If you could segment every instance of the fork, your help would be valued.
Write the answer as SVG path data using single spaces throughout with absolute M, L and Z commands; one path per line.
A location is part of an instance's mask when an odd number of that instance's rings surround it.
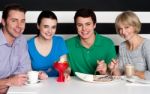
M 97 71 L 96 69 L 93 76 L 93 80 L 95 80 L 97 72 Z
M 109 75 L 112 80 L 113 78 L 113 71 L 111 70 Z

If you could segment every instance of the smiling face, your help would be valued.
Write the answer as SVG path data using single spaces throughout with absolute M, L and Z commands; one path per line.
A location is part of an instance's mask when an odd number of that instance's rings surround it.
M 83 17 L 77 17 L 76 22 L 77 31 L 79 35 L 82 39 L 88 39 L 93 36 L 94 36 L 94 30 L 96 26 L 96 24 L 94 24 L 91 17 L 85 17 L 87 18 Z
M 137 15 L 131 11 L 126 11 L 120 14 L 116 17 L 115 24 L 116 30 L 120 35 L 122 37 L 126 40 L 131 40 L 129 39 L 133 38 L 133 36 L 138 34 L 140 32 L 141 28 L 141 23 Z
M 22 34 L 25 28 L 25 16 L 24 12 L 23 12 L 16 10 L 11 10 L 10 12 L 9 10 L 8 16 L 6 20 L 2 19 L 3 28 L 4 34 L 5 35 L 10 38 L 14 39 Z
M 40 32 L 40 35 L 38 36 L 40 36 L 46 40 L 51 40 L 56 31 L 57 24 L 57 20 L 55 19 L 48 18 L 44 18 L 40 21 L 42 22 L 38 25 L 37 26 Z
M 132 25 L 120 24 L 118 28 L 118 32 L 120 36 L 126 40 L 130 40 L 134 35 L 136 35 L 135 27 L 131 26 Z

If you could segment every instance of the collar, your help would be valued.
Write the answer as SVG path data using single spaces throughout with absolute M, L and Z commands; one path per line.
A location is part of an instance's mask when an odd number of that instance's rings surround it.
M 2 31 L 1 29 L 0 31 L 0 45 L 2 45 L 7 44 L 8 46 L 8 43 L 5 37 L 3 32 Z M 15 45 L 19 43 L 20 41 L 20 39 L 19 37 L 15 39 L 13 45 Z M 21 36 L 22 36 L 21 34 L 20 38 Z
M 101 46 L 102 45 L 101 42 L 100 38 L 101 40 L 101 35 L 100 35 L 96 32 L 94 31 L 95 36 L 95 40 L 94 43 L 90 48 L 93 46 Z M 80 46 L 84 47 L 83 46 L 80 41 L 81 40 L 79 34 L 76 39 L 76 47 L 82 47 Z
M 7 44 L 9 42 L 7 42 L 5 37 L 1 29 L 0 31 L 0 45 Z

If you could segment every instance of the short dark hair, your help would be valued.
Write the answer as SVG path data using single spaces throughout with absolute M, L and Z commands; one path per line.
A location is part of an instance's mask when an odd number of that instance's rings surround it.
M 8 17 L 8 15 L 11 10 L 17 10 L 23 12 L 25 14 L 26 13 L 26 9 L 20 5 L 18 4 L 10 4 L 6 5 L 4 9 L 2 15 L 2 17 L 5 21 Z
M 37 22 L 38 25 L 40 25 L 42 19 L 44 18 L 48 18 L 55 19 L 57 22 L 57 17 L 52 11 L 46 10 L 44 11 L 42 11 L 39 16 Z
M 93 10 L 92 9 L 88 9 L 82 8 L 83 9 L 78 9 L 75 14 L 74 19 L 75 24 L 76 22 L 77 17 L 86 17 L 84 18 L 88 17 L 91 17 L 94 24 L 96 23 L 96 16 Z

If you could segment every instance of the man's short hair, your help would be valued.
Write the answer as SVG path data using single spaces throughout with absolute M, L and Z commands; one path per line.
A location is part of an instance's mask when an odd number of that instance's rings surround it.
M 94 24 L 96 23 L 96 16 L 93 10 L 92 9 L 88 9 L 82 8 L 83 9 L 78 9 L 75 14 L 74 19 L 75 24 L 76 22 L 77 17 L 85 17 L 83 18 L 91 17 Z
M 17 10 L 23 12 L 25 14 L 26 13 L 26 9 L 20 5 L 18 4 L 10 4 L 6 5 L 4 9 L 2 15 L 2 17 L 5 21 L 8 17 L 8 15 L 11 10 Z

